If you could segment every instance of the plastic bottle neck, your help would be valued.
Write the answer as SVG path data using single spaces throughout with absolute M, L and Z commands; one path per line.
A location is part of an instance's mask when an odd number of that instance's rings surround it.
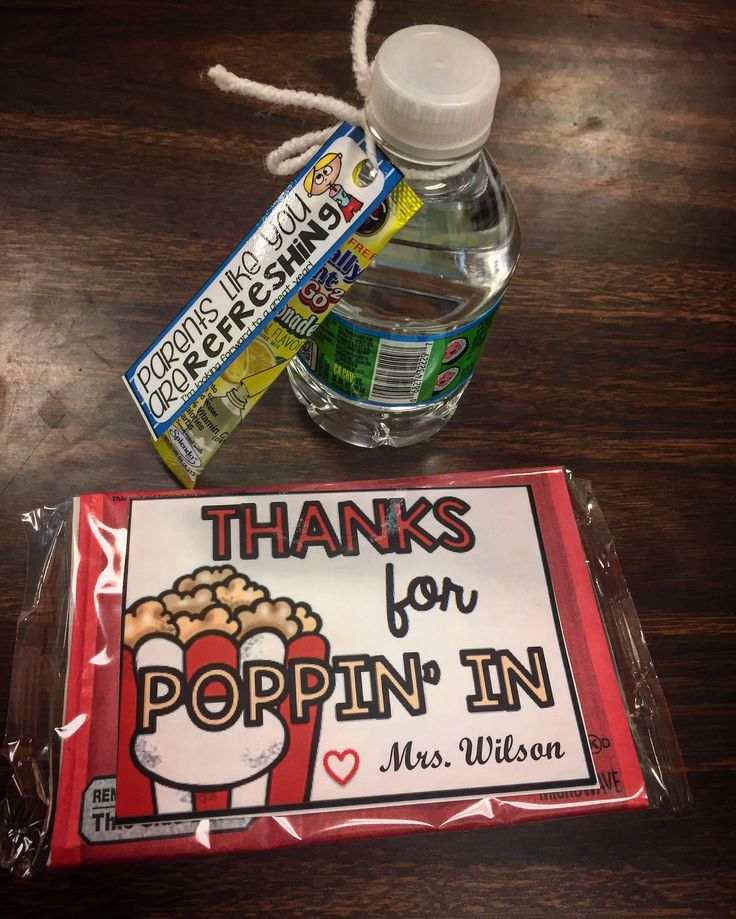
M 377 130 L 369 123 L 368 128 L 374 136 L 377 144 L 381 147 L 395 166 L 403 172 L 421 172 L 425 174 L 422 178 L 407 178 L 407 181 L 415 192 L 424 200 L 450 196 L 465 188 L 475 180 L 482 165 L 482 159 L 485 147 L 481 145 L 478 149 L 452 160 L 430 162 L 407 158 L 395 144 L 392 146 L 384 141 Z M 461 172 L 449 177 L 431 176 L 432 171 L 439 173 L 447 167 L 466 160 L 470 162 Z

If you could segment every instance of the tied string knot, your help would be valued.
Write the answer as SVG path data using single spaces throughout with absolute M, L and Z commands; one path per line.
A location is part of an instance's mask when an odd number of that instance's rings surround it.
M 278 106 L 289 106 L 322 112 L 340 120 L 327 128 L 295 136 L 267 154 L 265 161 L 266 168 L 271 174 L 281 176 L 293 174 L 307 164 L 336 129 L 342 121 L 363 129 L 367 158 L 374 170 L 378 170 L 378 158 L 374 136 L 367 124 L 365 104 L 360 108 L 331 95 L 279 87 L 237 76 L 218 63 L 208 70 L 208 77 L 223 91 L 245 96 Z M 367 56 L 367 33 L 374 9 L 374 0 L 358 0 L 353 13 L 351 44 L 352 67 L 357 89 L 365 103 L 369 92 L 372 66 Z M 449 166 L 428 170 L 402 170 L 405 177 L 419 179 L 443 179 L 459 174 L 471 164 L 475 157 L 469 157 Z

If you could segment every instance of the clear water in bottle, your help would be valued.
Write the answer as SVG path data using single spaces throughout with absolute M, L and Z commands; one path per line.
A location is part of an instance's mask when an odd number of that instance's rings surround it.
M 289 367 L 291 386 L 316 423 L 334 436 L 360 446 L 407 445 L 429 438 L 451 418 L 470 379 L 519 257 L 520 235 L 515 210 L 505 183 L 483 146 L 489 132 L 499 83 L 498 64 L 488 48 L 472 36 L 442 26 L 416 26 L 389 37 L 375 60 L 367 110 L 370 129 L 422 199 L 423 207 L 391 242 L 340 303 Z M 371 219 L 382 220 L 380 211 Z

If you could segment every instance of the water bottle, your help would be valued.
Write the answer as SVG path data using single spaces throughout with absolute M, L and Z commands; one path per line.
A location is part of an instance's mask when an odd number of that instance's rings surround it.
M 293 391 L 319 426 L 341 440 L 364 447 L 383 445 L 402 446 L 422 441 L 436 433 L 452 416 L 468 384 L 518 260 L 520 237 L 515 209 L 503 178 L 484 148 L 491 126 L 500 80 L 498 61 L 486 45 L 471 35 L 449 27 L 430 25 L 405 28 L 386 39 L 375 58 L 366 106 L 366 123 L 380 146 L 403 172 L 424 203 L 422 208 L 395 237 L 334 310 L 288 368 Z M 381 207 L 370 216 L 371 231 L 386 216 Z

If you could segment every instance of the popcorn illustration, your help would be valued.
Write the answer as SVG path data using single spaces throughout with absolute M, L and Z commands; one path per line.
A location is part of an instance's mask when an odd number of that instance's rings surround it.
M 319 733 L 320 705 L 306 705 L 300 719 L 293 718 L 287 690 L 291 668 L 299 661 L 326 661 L 329 652 L 318 615 L 307 605 L 283 597 L 272 599 L 267 590 L 230 566 L 202 568 L 177 580 L 170 591 L 137 600 L 124 614 L 118 749 L 117 819 L 265 807 L 307 801 L 311 783 L 310 768 Z

